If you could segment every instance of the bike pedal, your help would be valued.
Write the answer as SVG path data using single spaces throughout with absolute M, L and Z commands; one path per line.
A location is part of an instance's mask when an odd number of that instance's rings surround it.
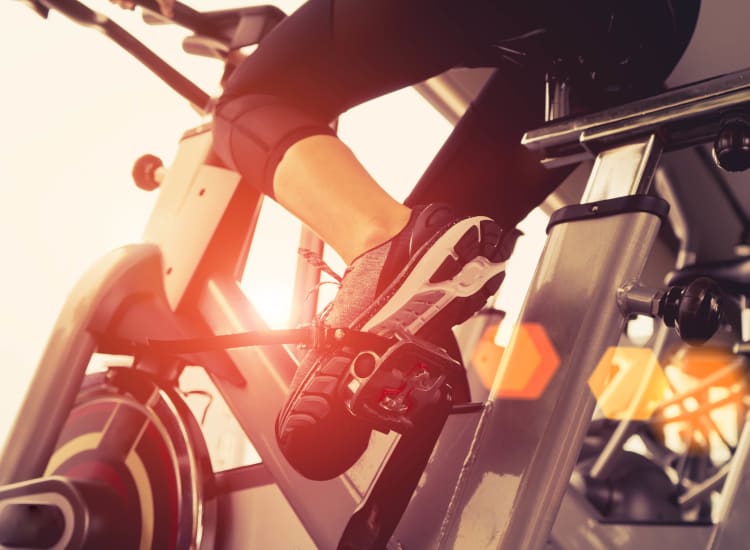
M 374 429 L 386 433 L 392 430 L 403 434 L 412 429 L 425 411 L 439 403 L 445 397 L 440 388 L 445 384 L 451 369 L 462 368 L 461 364 L 440 347 L 406 334 L 396 335 L 397 342 L 381 354 L 368 350 L 361 351 L 352 360 L 342 386 L 345 404 L 353 414 L 371 424 Z

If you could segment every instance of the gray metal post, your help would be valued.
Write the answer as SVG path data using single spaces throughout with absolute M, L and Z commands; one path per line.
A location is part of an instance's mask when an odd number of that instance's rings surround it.
M 527 296 L 520 322 L 541 324 L 560 357 L 560 365 L 540 398 L 532 400 L 490 398 L 478 426 L 441 531 L 439 548 L 500 548 L 510 550 L 543 548 L 565 490 L 595 405 L 595 399 L 587 384 L 588 378 L 608 347 L 616 345 L 625 323 L 616 301 L 616 290 L 626 282 L 638 279 L 658 232 L 660 219 L 648 212 L 626 212 L 604 217 L 598 217 L 560 224 L 553 227 Z M 643 140 L 600 154 L 584 195 L 589 200 L 602 200 L 646 192 L 662 149 L 652 135 Z M 517 369 L 525 369 L 528 365 L 508 364 L 500 367 L 495 383 L 495 390 Z M 505 355 L 513 357 L 513 342 Z

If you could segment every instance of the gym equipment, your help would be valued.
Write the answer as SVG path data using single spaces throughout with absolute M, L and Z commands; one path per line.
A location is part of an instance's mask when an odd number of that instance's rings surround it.
M 490 391 L 468 402 L 456 378 L 461 363 L 446 351 L 401 334 L 388 341 L 362 341 L 349 366 L 348 405 L 354 413 L 369 416 L 382 434 L 376 432 L 364 457 L 346 474 L 324 483 L 307 480 L 288 467 L 275 443 L 274 422 L 298 363 L 294 352 L 281 344 L 293 341 L 317 346 L 331 338 L 366 337 L 312 324 L 311 310 L 298 315 L 307 328 L 270 332 L 238 286 L 261 206 L 261 197 L 212 156 L 209 127 L 186 132 L 170 168 L 148 155 L 137 161 L 133 177 L 141 188 L 160 191 L 143 243 L 126 246 L 102 258 L 80 281 L 65 304 L 0 461 L 0 545 L 11 548 L 120 548 L 124 549 L 341 548 L 708 548 L 719 550 L 744 547 L 750 431 L 745 421 L 748 332 L 746 258 L 727 263 L 686 263 L 691 251 L 683 249 L 666 288 L 641 283 L 644 268 L 663 225 L 672 227 L 684 245 L 691 239 L 672 185 L 657 172 L 662 153 L 711 142 L 718 164 L 732 171 L 747 165 L 746 129 L 741 121 L 750 107 L 748 70 L 575 117 L 569 117 L 571 94 L 593 94 L 591 83 L 563 77 L 558 67 L 550 73 L 546 125 L 524 135 L 524 145 L 540 153 L 549 167 L 596 160 L 581 201 L 552 215 L 547 244 L 530 287 L 518 327 Z M 684 340 L 706 340 L 716 334 L 737 345 L 713 368 L 684 368 L 695 384 L 689 391 L 677 388 L 644 419 L 604 417 L 589 383 L 603 357 L 620 342 L 626 321 L 638 313 L 664 319 L 648 349 L 661 358 L 675 326 Z M 164 18 L 153 1 L 139 0 L 149 23 L 176 23 L 196 33 L 183 43 L 187 52 L 223 59 L 228 75 L 241 48 L 257 43 L 285 15 L 269 6 L 201 13 L 177 3 L 173 19 Z M 179 389 L 179 374 L 189 365 L 203 366 L 263 462 L 222 472 L 213 471 L 201 430 Z M 210 97 L 109 19 L 74 0 L 26 0 L 40 16 L 53 9 L 101 31 L 139 59 L 203 113 L 211 109 Z M 529 339 L 545 350 L 553 349 L 556 360 L 534 398 L 523 399 L 502 393 L 525 379 L 518 349 Z M 737 441 L 726 440 L 724 462 L 695 448 L 707 448 L 719 432 L 711 413 L 725 404 L 737 408 Z M 133 364 L 86 375 L 93 352 L 132 356 Z M 661 434 L 686 421 L 691 429 L 678 434 L 687 449 L 672 449 Z M 373 408 L 364 397 L 384 386 L 398 389 Z M 625 447 L 635 436 L 646 450 L 639 453 Z M 713 403 L 710 388 L 723 388 L 725 397 Z M 306 271 L 297 278 L 305 286 L 317 275 Z M 640 385 L 631 400 L 641 401 L 648 385 Z

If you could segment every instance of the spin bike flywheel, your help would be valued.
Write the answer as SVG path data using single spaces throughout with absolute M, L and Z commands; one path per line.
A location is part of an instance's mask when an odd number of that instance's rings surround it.
M 213 475 L 206 447 L 198 426 L 186 404 L 173 389 L 162 387 L 146 374 L 131 368 L 111 368 L 105 373 L 87 376 L 76 402 L 67 419 L 45 473 L 71 479 L 105 484 L 117 494 L 115 515 L 128 527 L 118 529 L 117 537 L 118 547 L 136 550 L 178 550 L 213 548 L 215 505 L 212 496 Z

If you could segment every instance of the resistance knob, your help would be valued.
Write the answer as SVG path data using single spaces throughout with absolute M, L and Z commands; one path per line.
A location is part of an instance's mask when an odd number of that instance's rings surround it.
M 747 170 L 750 166 L 750 125 L 745 119 L 736 119 L 725 123 L 714 141 L 713 154 L 715 162 L 722 168 L 727 171 L 736 172 Z
M 718 329 L 721 317 L 722 304 L 721 291 L 717 283 L 708 278 L 702 277 L 693 280 L 687 287 L 670 287 L 661 299 L 659 306 L 659 314 L 667 326 L 675 327 L 683 340 L 692 343 L 703 343 L 714 335 Z
M 139 188 L 147 191 L 151 191 L 158 188 L 164 175 L 163 162 L 157 157 L 150 154 L 146 154 L 137 159 L 132 170 L 132 176 L 134 181 Z

